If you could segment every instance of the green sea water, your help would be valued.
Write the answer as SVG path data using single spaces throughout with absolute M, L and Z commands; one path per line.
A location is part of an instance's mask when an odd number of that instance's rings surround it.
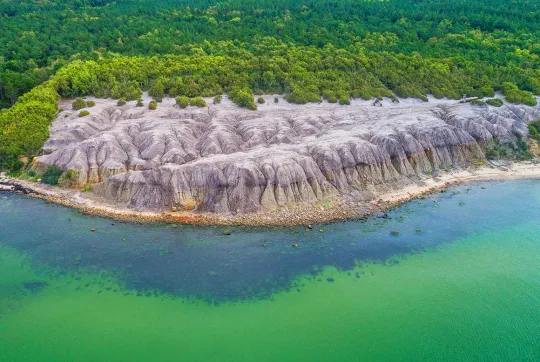
M 368 221 L 317 225 L 315 229 L 231 229 L 231 236 L 223 236 L 223 229 L 165 225 L 135 225 L 81 215 L 72 210 L 16 195 L 0 194 L 0 324 L 0 361 L 459 361 L 540 361 L 540 181 L 526 181 L 481 183 L 453 188 L 446 193 L 415 201 Z

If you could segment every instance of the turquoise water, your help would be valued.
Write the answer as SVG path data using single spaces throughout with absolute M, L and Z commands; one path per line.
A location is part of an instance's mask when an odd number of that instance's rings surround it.
M 18 195 L 0 194 L 0 361 L 138 361 L 161 360 L 214 361 L 536 361 L 540 360 L 540 181 L 522 181 L 478 183 L 452 188 L 447 192 L 416 200 L 366 221 L 316 225 L 312 231 L 304 228 L 233 228 L 230 236 L 223 235 L 224 228 L 165 225 L 139 225 L 82 215 L 73 210 Z

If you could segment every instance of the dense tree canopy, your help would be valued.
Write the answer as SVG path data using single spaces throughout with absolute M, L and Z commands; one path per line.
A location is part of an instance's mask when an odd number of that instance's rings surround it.
M 475 96 L 493 96 L 495 91 L 502 91 L 510 102 L 530 104 L 537 102 L 531 94 L 540 95 L 540 2 L 530 0 L 400 0 L 378 1 L 338 0 L 231 0 L 227 1 L 205 0 L 22 0 L 18 1 L 0 0 L 0 106 L 11 108 L 0 113 L 0 167 L 16 168 L 20 154 L 30 156 L 38 152 L 48 133 L 48 127 L 56 111 L 56 98 L 90 95 L 118 98 L 124 101 L 137 100 L 145 90 L 158 101 L 166 95 L 184 97 L 213 96 L 226 93 L 240 106 L 256 109 L 253 93 L 282 93 L 292 103 L 320 102 L 321 96 L 331 102 L 348 103 L 350 98 L 412 97 L 423 98 L 428 94 L 457 98 L 463 93 Z
M 469 61 L 484 61 L 496 66 L 513 65 L 522 69 L 538 69 L 540 46 L 540 3 L 533 0 L 414 0 L 369 1 L 347 0 L 231 0 L 227 1 L 205 0 L 116 0 L 22 0 L 18 1 L 0 0 L 0 28 L 2 35 L 0 43 L 0 98 L 4 106 L 12 105 L 16 98 L 44 80 L 71 59 L 95 59 L 104 53 L 111 52 L 129 55 L 192 54 L 203 53 L 221 55 L 213 44 L 217 41 L 231 42 L 240 49 L 260 54 L 265 49 L 258 46 L 266 37 L 272 37 L 286 44 L 323 47 L 329 44 L 341 48 L 411 55 L 417 53 L 426 58 L 452 58 L 457 63 Z M 538 85 L 523 80 L 518 86 L 522 90 L 533 91 Z

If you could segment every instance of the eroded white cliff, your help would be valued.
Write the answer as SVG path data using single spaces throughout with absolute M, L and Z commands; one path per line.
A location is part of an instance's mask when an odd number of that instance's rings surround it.
M 355 101 L 349 106 L 330 104 L 290 105 L 283 101 L 275 105 L 272 97 L 267 97 L 267 102 L 254 112 L 239 108 L 228 101 L 202 109 L 192 107 L 182 110 L 176 107 L 173 99 L 165 99 L 155 111 L 135 107 L 134 101 L 118 108 L 114 100 L 96 100 L 97 106 L 90 109 L 91 115 L 83 118 L 64 112 L 59 115 L 52 128 L 50 137 L 44 147 L 45 155 L 38 158 L 36 168 L 54 165 L 64 170 L 73 169 L 79 171 L 79 184 L 94 183 L 94 191 L 114 201 L 138 210 L 169 210 L 174 207 L 186 210 L 220 212 L 251 212 L 296 203 L 310 202 L 338 197 L 362 200 L 371 198 L 379 191 L 403 186 L 417 181 L 443 169 L 460 168 L 486 161 L 482 148 L 494 138 L 511 139 L 514 131 L 525 135 L 528 121 L 540 117 L 540 109 L 522 106 L 479 107 L 448 101 L 417 102 L 405 100 L 398 104 L 385 101 L 382 107 L 374 107 L 371 102 Z

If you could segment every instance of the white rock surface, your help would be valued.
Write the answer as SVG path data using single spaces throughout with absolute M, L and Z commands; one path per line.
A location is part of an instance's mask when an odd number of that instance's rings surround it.
M 394 103 L 385 99 L 380 107 L 373 106 L 371 101 L 354 101 L 348 106 L 324 103 L 293 106 L 282 99 L 276 104 L 273 96 L 264 96 L 266 102 L 256 111 L 241 109 L 224 97 L 222 103 L 204 108 L 178 109 L 173 99 L 164 99 L 156 111 L 135 107 L 135 101 L 118 108 L 114 100 L 93 99 L 97 105 L 89 109 L 91 116 L 78 118 L 78 112 L 66 111 L 60 113 L 51 130 L 50 137 L 44 146 L 45 155 L 38 158 L 36 168 L 53 165 L 63 169 L 79 170 L 79 184 L 96 183 L 93 191 L 137 210 L 169 210 L 173 207 L 186 210 L 221 212 L 251 212 L 289 204 L 343 197 L 359 200 L 370 199 L 379 190 L 404 186 L 442 169 L 459 168 L 486 160 L 481 148 L 494 138 L 510 139 L 513 131 L 526 135 L 528 122 L 540 117 L 540 108 L 522 106 L 482 107 L 445 100 L 418 101 L 409 99 Z M 65 101 L 60 106 L 70 110 L 70 102 Z

